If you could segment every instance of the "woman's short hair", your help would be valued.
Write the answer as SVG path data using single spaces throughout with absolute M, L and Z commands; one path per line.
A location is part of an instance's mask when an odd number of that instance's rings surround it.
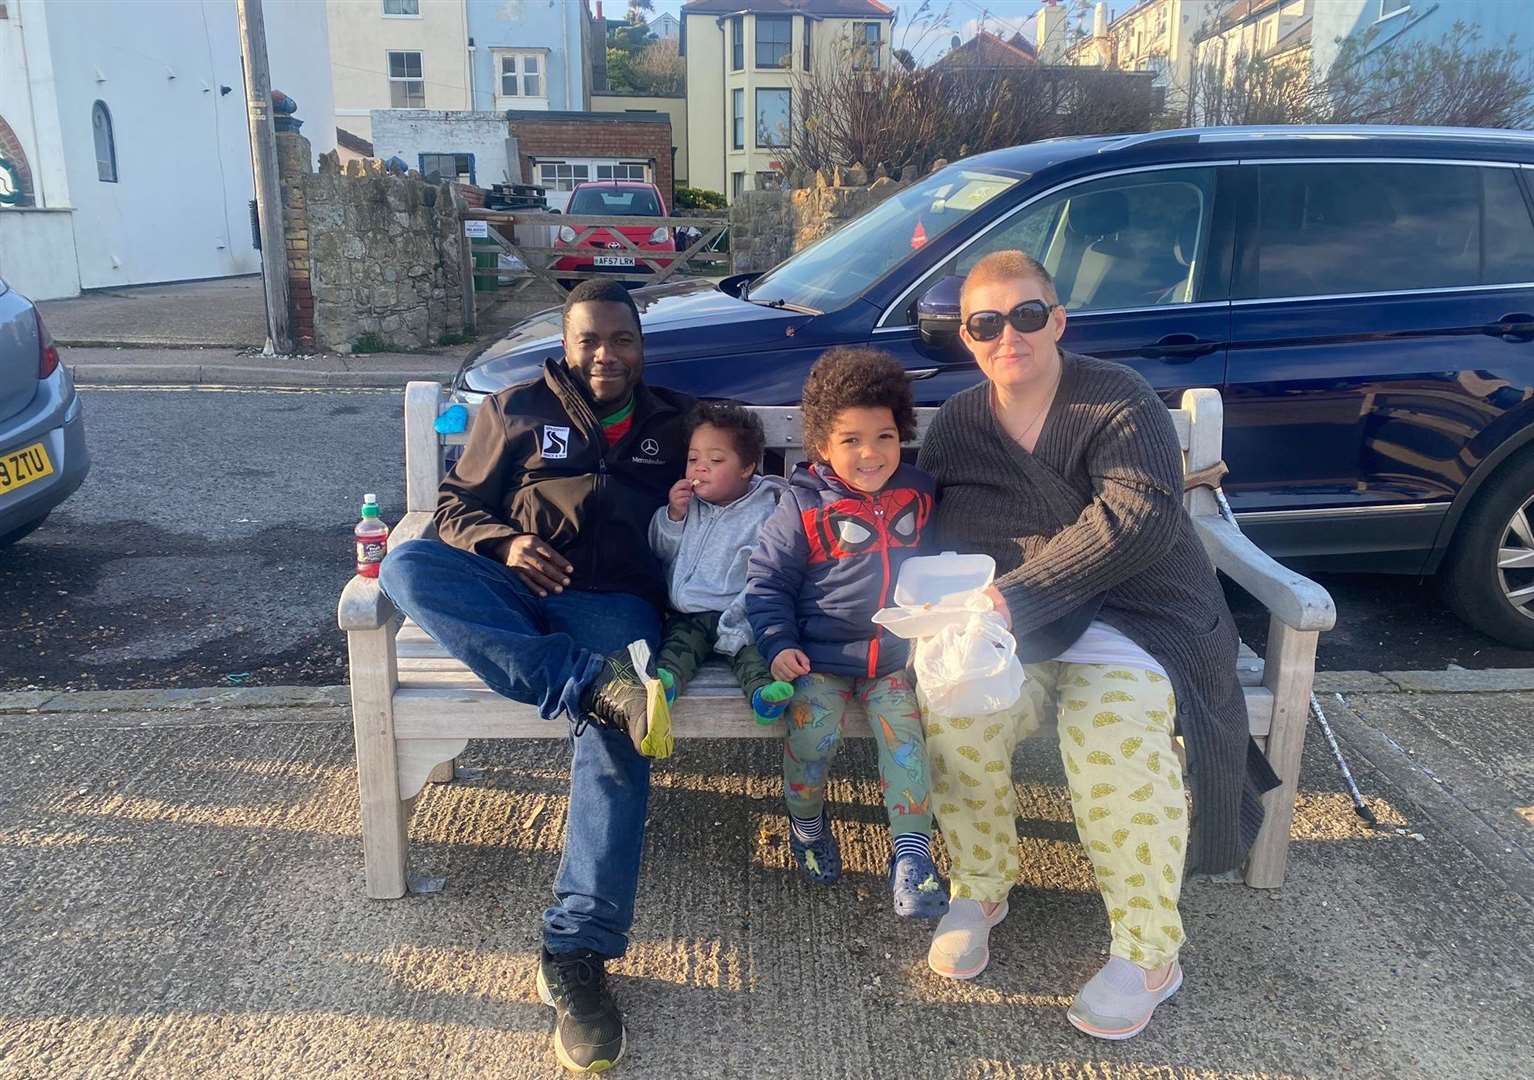
M 861 346 L 845 346 L 828 349 L 815 363 L 806 379 L 802 392 L 804 446 L 818 458 L 829 441 L 837 415 L 849 408 L 889 408 L 902 442 L 915 438 L 917 423 L 909 381 L 902 365 L 892 354 L 879 349 Z
M 1045 301 L 1058 304 L 1058 295 L 1053 277 L 1043 265 L 1031 256 L 1020 250 L 1000 250 L 987 255 L 978 261 L 967 274 L 961 289 L 960 304 L 962 316 L 970 314 L 969 297 L 976 287 L 998 281 L 1029 279 L 1038 282 Z
M 742 462 L 760 468 L 765 447 L 765 435 L 762 423 L 758 416 L 740 404 L 726 401 L 699 401 L 688 416 L 686 427 L 688 438 L 701 426 L 708 425 L 727 434 Z

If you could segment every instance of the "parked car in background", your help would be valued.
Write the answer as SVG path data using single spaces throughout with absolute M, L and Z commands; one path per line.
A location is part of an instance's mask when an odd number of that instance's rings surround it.
M 1274 127 L 1191 130 L 1048 141 L 971 157 L 924 178 L 768 272 L 640 289 L 649 380 L 681 390 L 760 404 L 794 404 L 810 363 L 830 345 L 880 345 L 905 363 L 920 404 L 937 405 L 982 377 L 956 340 L 958 282 L 980 257 L 996 249 L 1025 249 L 1051 270 L 1070 318 L 1065 347 L 1131 365 L 1173 404 L 1187 387 L 1218 387 L 1225 409 L 1226 492 L 1244 531 L 1273 556 L 1299 568 L 1440 576 L 1445 601 L 1468 623 L 1514 646 L 1534 646 L 1534 133 L 1424 128 Z M 480 395 L 533 376 L 544 358 L 560 352 L 556 312 L 533 316 L 458 374 L 459 393 Z
M 574 186 L 566 213 L 575 216 L 615 216 L 636 218 L 635 225 L 610 225 L 597 228 L 587 237 L 577 240 L 582 230 L 579 226 L 560 226 L 553 241 L 556 248 L 569 248 L 581 254 L 558 257 L 552 266 L 555 271 L 589 271 L 645 274 L 654 272 L 623 240 L 647 255 L 673 253 L 678 250 L 674 233 L 667 225 L 644 221 L 668 217 L 664 200 L 658 187 L 652 183 L 636 181 L 592 181 Z M 669 260 L 659 260 L 661 267 L 669 266 Z
M 35 306 L 0 279 L 0 548 L 17 542 L 41 525 L 49 513 L 81 485 L 90 467 L 80 402 L 67 369 L 60 363 L 59 354 Z

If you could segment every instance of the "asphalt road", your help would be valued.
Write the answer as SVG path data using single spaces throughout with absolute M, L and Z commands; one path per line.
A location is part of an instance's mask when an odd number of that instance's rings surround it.
M 363 492 L 378 492 L 386 520 L 397 520 L 403 503 L 402 426 L 398 391 L 323 392 L 91 390 L 83 392 L 94 468 L 84 486 L 36 534 L 0 554 L 0 689 L 103 689 L 225 685 L 329 684 L 345 682 L 345 645 L 334 619 L 336 598 L 351 572 L 351 529 Z M 1332 575 L 1321 579 L 1338 601 L 1340 628 L 1322 639 L 1319 667 L 1326 670 L 1534 667 L 1534 653 L 1509 649 L 1462 626 L 1439 605 L 1431 583 L 1399 578 Z M 1232 603 L 1246 639 L 1259 644 L 1266 629 L 1265 613 L 1235 593 Z

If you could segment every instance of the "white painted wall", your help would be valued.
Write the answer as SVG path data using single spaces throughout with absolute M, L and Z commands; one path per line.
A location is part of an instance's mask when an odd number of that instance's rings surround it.
M 385 160 L 394 155 L 400 156 L 413 168 L 419 168 L 419 155 L 423 153 L 450 153 L 475 155 L 475 182 L 482 187 L 508 180 L 508 122 L 504 114 L 491 112 L 457 112 L 426 110 L 373 110 L 371 121 L 375 156 Z
M 261 265 L 251 243 L 248 206 L 253 190 L 242 73 L 234 0 L 136 0 L 75 0 L 45 7 L 61 139 L 59 150 L 75 210 L 74 235 L 81 288 L 89 288 L 254 273 Z M 296 100 L 316 152 L 334 148 L 334 125 L 329 97 L 325 6 L 300 0 L 267 0 L 266 14 L 273 83 Z M 93 102 L 104 101 L 112 116 L 119 172 L 116 184 L 99 179 L 91 122 Z
M 48 210 L 32 208 L 0 210 L 0 274 L 13 288 L 34 300 L 44 300 L 76 296 L 81 289 L 74 256 L 73 215 L 69 210 Z

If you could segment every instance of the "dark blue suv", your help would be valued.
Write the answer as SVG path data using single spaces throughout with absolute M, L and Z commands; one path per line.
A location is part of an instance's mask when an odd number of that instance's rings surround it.
M 759 404 L 794 404 L 812 361 L 829 345 L 872 342 L 907 364 L 920 404 L 936 405 L 981 376 L 955 340 L 957 278 L 990 250 L 1024 249 L 1050 268 L 1070 317 L 1064 346 L 1135 367 L 1172 403 L 1186 387 L 1217 387 L 1225 399 L 1226 493 L 1245 531 L 1270 554 L 1300 568 L 1441 575 L 1446 602 L 1466 621 L 1511 645 L 1534 647 L 1534 133 L 1485 130 L 1291 127 L 1206 129 L 1048 141 L 971 157 L 915 182 L 855 221 L 766 273 L 640 289 L 649 379 L 656 384 Z M 486 393 L 527 378 L 560 347 L 558 311 L 532 317 L 459 374 L 459 392 Z

